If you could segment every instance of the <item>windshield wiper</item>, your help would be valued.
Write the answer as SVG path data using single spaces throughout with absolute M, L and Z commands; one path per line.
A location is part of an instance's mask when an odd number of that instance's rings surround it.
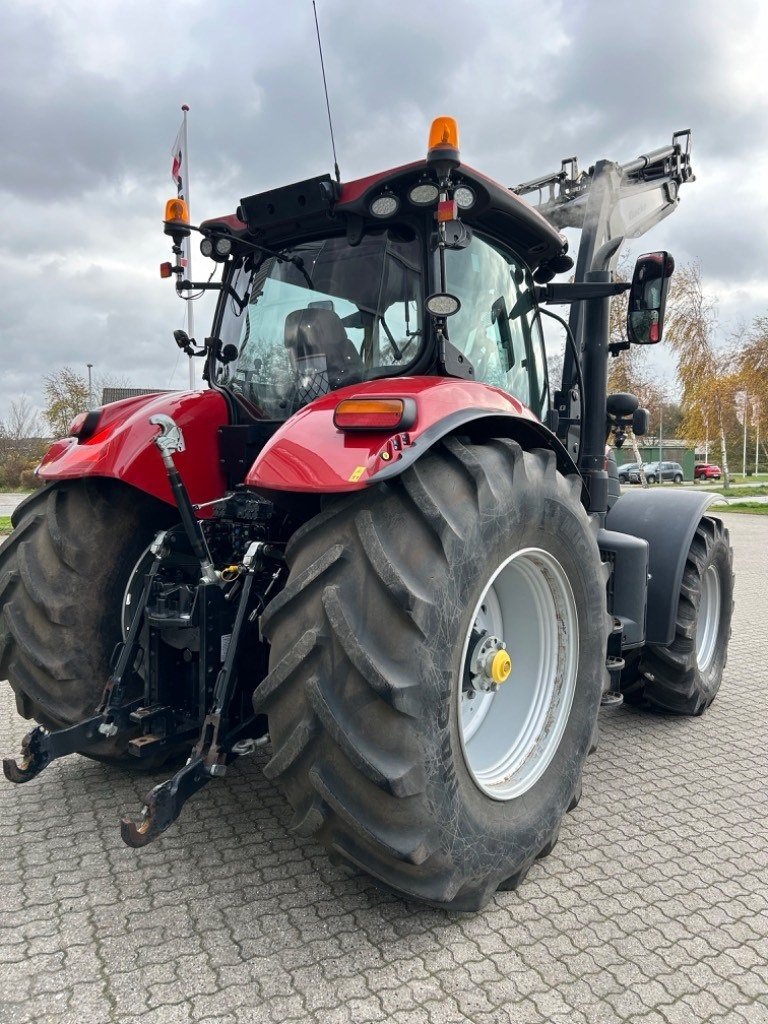
M 380 313 L 379 319 L 387 337 L 394 354 L 396 361 L 401 361 L 403 357 L 403 353 L 394 338 L 386 322 L 384 315 Z

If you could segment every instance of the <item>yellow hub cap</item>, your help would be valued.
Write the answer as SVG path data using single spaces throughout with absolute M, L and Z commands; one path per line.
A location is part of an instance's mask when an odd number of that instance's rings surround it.
M 503 684 L 509 677 L 512 670 L 512 662 L 507 650 L 500 650 L 496 652 L 491 664 L 491 677 L 496 684 Z

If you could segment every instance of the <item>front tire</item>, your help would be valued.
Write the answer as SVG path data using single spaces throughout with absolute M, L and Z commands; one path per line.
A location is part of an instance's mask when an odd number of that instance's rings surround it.
M 720 520 L 704 516 L 698 526 L 687 557 L 677 609 L 674 640 L 669 647 L 648 646 L 639 659 L 638 671 L 624 689 L 626 701 L 645 707 L 681 715 L 701 715 L 714 700 L 720 686 L 726 662 L 733 607 L 733 565 L 728 531 Z
M 477 910 L 498 889 L 516 888 L 533 862 L 553 848 L 563 815 L 579 801 L 583 762 L 592 745 L 604 679 L 607 630 L 604 575 L 593 529 L 579 501 L 580 484 L 559 475 L 551 451 L 523 452 L 515 442 L 497 439 L 479 447 L 449 438 L 393 482 L 336 501 L 298 532 L 288 545 L 289 581 L 264 614 L 261 627 L 271 643 L 270 673 L 254 694 L 254 708 L 267 713 L 274 754 L 264 771 L 281 785 L 294 809 L 293 827 L 302 835 L 314 835 L 339 861 L 369 874 L 378 885 L 406 897 L 457 910 Z M 547 574 L 565 596 L 570 589 L 575 613 L 570 636 L 565 618 L 554 647 L 575 660 L 572 684 L 558 742 L 540 726 L 551 747 L 527 779 L 515 768 L 509 748 L 508 779 L 489 762 L 485 766 L 463 752 L 464 645 L 496 571 L 526 556 L 533 576 L 539 563 L 542 600 L 546 603 Z M 506 687 L 528 685 L 525 642 L 510 652 L 513 668 Z M 519 750 L 535 760 L 536 736 Z M 557 692 L 557 669 L 550 688 Z
M 94 714 L 106 683 L 112 651 L 122 638 L 122 598 L 132 572 L 158 529 L 167 524 L 169 513 L 161 503 L 121 483 L 104 479 L 56 483 L 33 494 L 18 507 L 13 517 L 14 531 L 0 548 L 0 679 L 8 679 L 15 694 L 18 713 L 51 729 L 64 728 Z M 121 758 L 126 751 L 111 741 L 102 743 L 99 759 Z

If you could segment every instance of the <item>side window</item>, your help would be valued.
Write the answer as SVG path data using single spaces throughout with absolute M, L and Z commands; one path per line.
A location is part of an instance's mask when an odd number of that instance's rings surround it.
M 460 299 L 461 308 L 449 323 L 450 340 L 473 364 L 476 380 L 501 388 L 519 399 L 539 417 L 544 416 L 549 404 L 545 346 L 533 297 L 531 277 L 527 269 L 514 253 L 496 246 L 475 235 L 469 248 L 457 251 L 450 250 L 445 254 L 448 289 Z

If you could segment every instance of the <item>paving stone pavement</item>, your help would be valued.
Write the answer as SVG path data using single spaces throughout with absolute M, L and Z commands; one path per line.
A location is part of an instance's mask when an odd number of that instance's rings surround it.
M 602 712 L 600 748 L 587 767 L 582 803 L 565 824 L 553 855 L 535 866 L 521 892 L 498 894 L 483 912 L 470 916 L 428 910 L 381 894 L 362 878 L 350 878 L 329 864 L 317 846 L 288 832 L 289 810 L 260 771 L 268 752 L 240 761 L 223 784 L 213 784 L 189 804 L 180 823 L 147 850 L 131 852 L 120 841 L 116 816 L 136 809 L 151 780 L 76 757 L 52 766 L 45 777 L 22 786 L 0 785 L 0 1023 L 5 1024 L 264 1024 L 290 1021 L 333 1024 L 385 1021 L 400 1024 L 614 1024 L 768 1023 L 768 717 L 765 698 L 768 657 L 768 519 L 726 515 L 736 553 L 737 605 L 730 659 L 720 695 L 705 717 L 686 721 L 621 709 Z M 4 686 L 0 700 L 0 750 L 12 752 L 25 729 Z

